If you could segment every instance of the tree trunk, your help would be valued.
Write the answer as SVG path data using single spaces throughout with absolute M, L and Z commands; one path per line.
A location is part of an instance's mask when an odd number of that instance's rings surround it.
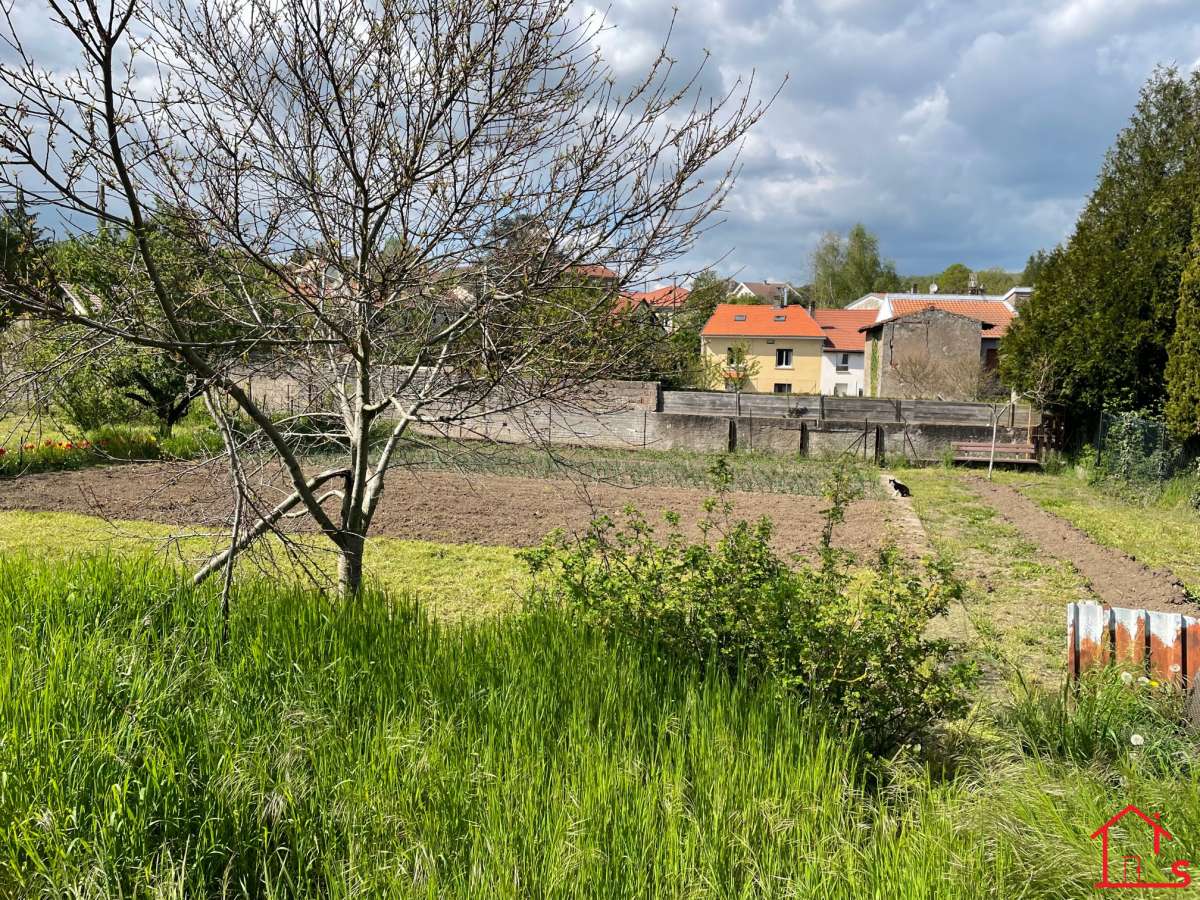
M 362 535 L 352 534 L 345 534 L 340 549 L 338 573 L 338 590 L 341 597 L 345 599 L 351 599 L 359 593 L 362 585 L 363 563 L 363 556 L 365 545 L 365 539 Z

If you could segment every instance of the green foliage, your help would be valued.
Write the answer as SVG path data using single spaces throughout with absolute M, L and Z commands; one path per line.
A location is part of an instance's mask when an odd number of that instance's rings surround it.
M 923 579 L 892 548 L 883 551 L 873 566 L 854 570 L 831 546 L 832 531 L 848 499 L 849 479 L 842 475 L 831 484 L 822 566 L 788 565 L 771 549 L 772 523 L 733 521 L 731 505 L 721 495 L 706 502 L 699 543 L 685 540 L 677 514 L 668 514 L 664 538 L 635 510 L 627 508 L 623 525 L 601 516 L 576 543 L 552 535 L 542 547 L 525 554 L 540 590 L 534 596 L 535 607 L 563 610 L 579 622 L 621 636 L 646 642 L 655 654 L 682 663 L 713 668 L 755 683 L 768 680 L 854 724 L 871 751 L 889 754 L 939 718 L 961 712 L 972 673 L 969 664 L 951 661 L 951 643 L 924 637 L 930 619 L 943 613 L 962 589 L 943 566 L 929 566 Z
M 719 303 L 730 302 L 728 280 L 709 269 L 695 276 L 683 307 L 674 315 L 671 332 L 664 343 L 666 357 L 662 366 L 664 386 L 668 388 L 704 388 L 709 386 L 712 379 L 700 353 L 700 333 Z
M 1174 333 L 1168 346 L 1168 356 L 1165 376 L 1167 397 L 1164 410 L 1167 426 L 1175 437 L 1184 440 L 1200 435 L 1200 238 L 1192 243 L 1190 258 L 1181 279 Z
M 1144 502 L 1153 499 L 1181 465 L 1183 459 L 1181 447 L 1169 436 L 1167 428 L 1161 419 L 1124 412 L 1102 414 L 1101 424 L 1102 444 L 1097 463 L 1092 473 L 1093 481 L 1105 484 L 1108 488 Z
M 953 263 L 936 276 L 934 280 L 938 286 L 938 292 L 948 294 L 964 294 L 968 291 L 971 273 L 970 269 L 964 263 Z
M 448 629 L 430 622 L 407 600 L 365 593 L 362 602 L 333 612 L 326 597 L 261 582 L 244 585 L 234 595 L 232 641 L 222 647 L 215 588 L 196 590 L 151 564 L 98 559 L 46 568 L 29 561 L 0 559 L 0 645 L 12 689 L 0 693 L 0 882 L 6 894 L 117 896 L 392 897 L 515 897 L 752 896 L 767 882 L 788 895 L 959 897 L 958 879 L 1002 889 L 1008 882 L 926 802 L 889 804 L 869 796 L 855 745 L 796 704 L 781 703 L 769 684 L 757 691 L 653 659 L 543 613 Z
M 37 225 L 35 217 L 27 211 L 22 194 L 18 195 L 13 205 L 4 204 L 0 213 L 0 280 L 7 282 L 36 278 L 43 269 L 48 243 L 43 231 Z M 15 310 L 6 299 L 0 299 L 0 332 L 9 324 L 14 316 Z
M 878 237 L 860 223 L 853 226 L 845 238 L 835 232 L 829 232 L 822 236 L 810 259 L 812 302 L 821 307 L 841 307 L 872 291 L 897 291 L 901 285 L 893 262 L 881 260 Z
M 1143 88 L 1136 112 L 1107 155 L 1096 186 L 1067 244 L 1041 259 L 1037 290 L 1005 337 L 1000 363 L 1006 383 L 1023 392 L 1038 375 L 1038 359 L 1053 361 L 1055 400 L 1076 414 L 1077 421 L 1104 408 L 1159 409 L 1164 398 L 1168 347 L 1176 326 L 1182 272 L 1188 261 L 1196 209 L 1190 199 L 1200 195 L 1200 72 L 1184 77 L 1174 68 L 1159 69 Z
M 1176 838 L 1170 857 L 1194 858 L 1200 826 L 1200 784 L 1192 764 L 1162 774 L 1111 753 L 1083 766 L 1041 742 L 1005 740 L 959 762 L 960 777 L 939 783 L 915 757 L 867 769 L 854 742 L 766 682 L 759 690 L 654 658 L 627 642 L 604 638 L 549 611 L 451 628 L 430 622 L 404 598 L 365 593 L 362 603 L 332 611 L 326 597 L 263 581 L 241 584 L 234 594 L 232 640 L 222 647 L 216 585 L 196 589 L 149 562 L 92 558 L 58 563 L 10 556 L 0 559 L 0 651 L 12 689 L 0 694 L 0 891 L 14 896 L 179 897 L 538 897 L 737 896 L 964 898 L 1085 896 L 1096 878 L 1097 855 L 1089 832 L 1129 801 L 1163 813 Z
M 1187 730 L 1183 696 L 1171 684 L 1152 681 L 1143 675 L 1109 668 L 1086 674 L 1077 684 L 1065 683 L 1059 692 L 1018 687 L 1014 703 L 1006 710 L 1004 722 L 1025 752 L 1085 765 L 1097 763 L 1140 767 L 1161 776 L 1186 771 L 1195 764 L 1195 744 Z
M 1040 283 L 1045 267 L 1050 255 L 1046 250 L 1040 249 L 1030 255 L 1020 279 L 1020 283 L 1025 286 L 1035 287 Z
M 47 374 L 40 380 L 40 387 L 56 409 L 61 410 L 67 420 L 80 431 L 90 431 L 108 424 L 137 422 L 142 416 L 142 409 L 119 389 L 119 384 L 136 362 L 137 354 L 132 348 L 113 341 L 93 341 L 84 331 L 73 328 L 64 328 L 46 332 L 26 348 L 25 362 L 30 368 L 43 370 Z

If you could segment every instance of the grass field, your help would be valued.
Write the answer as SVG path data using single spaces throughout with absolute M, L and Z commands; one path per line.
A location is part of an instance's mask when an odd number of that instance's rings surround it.
M 947 622 L 938 626 L 955 637 L 965 637 L 978 654 L 993 686 L 1019 672 L 1025 677 L 1042 678 L 1054 684 L 1062 676 L 1065 635 L 1064 608 L 1069 601 L 1086 599 L 1083 580 L 1070 564 L 1051 557 L 1043 549 L 1023 538 L 1016 528 L 1007 523 L 964 482 L 965 474 L 941 468 L 905 470 L 902 479 L 912 487 L 914 505 L 936 552 L 949 561 L 968 587 L 962 608 L 953 609 Z
M 1181 503 L 1137 503 L 1090 484 L 1069 472 L 1057 476 L 1006 473 L 1000 476 L 1046 509 L 1070 521 L 1098 542 L 1129 554 L 1151 566 L 1173 572 L 1194 595 L 1200 596 L 1200 513 Z
M 382 589 L 406 593 L 419 599 L 430 614 L 449 621 L 510 611 L 526 588 L 527 571 L 516 557 L 516 551 L 505 547 L 436 543 L 374 536 L 368 543 L 365 565 L 368 577 Z M 178 563 L 179 572 L 189 571 L 223 544 L 209 536 L 174 537 L 182 531 L 171 526 L 141 521 L 107 521 L 89 516 L 66 513 L 0 511 L 0 558 L 25 557 L 56 561 L 72 556 L 101 554 L 134 555 L 154 552 Z M 275 572 L 278 564 L 290 580 L 304 575 L 281 553 L 277 542 L 244 557 L 239 569 L 239 578 Z M 316 571 L 330 577 L 336 572 L 336 561 L 326 552 L 321 538 L 309 537 L 303 539 L 312 552 L 307 558 Z
M 452 627 L 431 624 L 401 598 L 373 596 L 345 609 L 322 597 L 251 581 L 235 596 L 232 641 L 220 647 L 214 591 L 182 588 L 172 572 L 139 561 L 50 564 L 0 559 L 0 822 L 0 895 L 80 896 L 433 897 L 1081 897 L 1098 875 L 1097 851 L 1087 834 L 1128 801 L 1162 812 L 1175 835 L 1170 857 L 1194 857 L 1200 848 L 1200 783 L 1196 772 L 1130 748 L 1125 720 L 1102 715 L 1068 723 L 1078 737 L 1116 735 L 1107 757 L 1077 742 L 1030 740 L 1054 714 L 1029 706 L 1022 735 L 984 741 L 960 737 L 955 779 L 939 782 L 919 762 L 868 765 L 848 738 L 814 707 L 683 668 L 669 668 L 637 647 L 606 641 L 549 616 L 512 616 Z M 1152 858 L 1139 831 L 1125 845 Z M 1159 746 L 1148 721 L 1146 751 Z

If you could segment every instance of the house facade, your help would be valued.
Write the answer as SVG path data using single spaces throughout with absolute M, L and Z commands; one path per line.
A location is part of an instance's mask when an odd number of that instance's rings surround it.
M 825 333 L 809 313 L 801 306 L 778 307 L 763 305 L 719 304 L 701 332 L 701 353 L 705 362 L 724 373 L 724 389 L 735 390 L 740 379 L 746 382 L 742 390 L 764 393 L 795 394 L 814 394 L 820 392 L 825 341 Z M 744 379 L 733 377 L 739 374 L 744 374 Z
M 976 392 L 980 379 L 994 374 L 998 366 L 1000 342 L 1031 292 L 1030 288 L 1016 287 L 1004 295 L 963 295 L 896 293 L 875 293 L 866 295 L 848 306 L 848 310 L 875 312 L 875 324 L 902 322 L 898 326 L 866 332 L 864 367 L 865 395 L 886 397 L 917 396 L 942 396 L 948 399 L 966 399 Z M 919 315 L 927 311 L 936 311 L 976 322 L 979 328 L 943 317 Z M 896 368 L 905 360 L 909 372 L 902 374 Z M 935 347 L 942 347 L 937 358 L 929 357 Z M 931 371 L 934 367 L 942 370 L 941 376 L 935 378 Z M 899 334 L 901 345 L 894 343 Z M 871 342 L 885 340 L 886 345 Z M 873 359 L 879 366 L 872 368 Z
M 993 326 L 974 317 L 936 307 L 925 307 L 864 326 L 866 392 L 869 397 L 959 400 L 976 400 L 986 364 L 981 357 L 984 328 Z
M 688 289 L 674 285 L 670 285 L 647 291 L 629 293 L 623 296 L 631 307 L 642 305 L 654 316 L 654 320 L 668 332 L 674 331 L 675 316 L 683 308 L 690 293 Z
M 860 329 L 875 322 L 877 310 L 817 309 L 810 314 L 821 328 L 825 338 L 822 357 L 820 393 L 832 396 L 862 396 L 865 392 L 864 366 L 865 336 Z

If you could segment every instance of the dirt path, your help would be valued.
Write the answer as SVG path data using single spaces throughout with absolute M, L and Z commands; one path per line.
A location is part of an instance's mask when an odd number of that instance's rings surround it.
M 1182 583 L 1171 574 L 1151 568 L 1118 550 L 1098 544 L 1088 535 L 1065 520 L 1048 512 L 1010 486 L 972 478 L 967 481 L 977 493 L 1022 534 L 1049 554 L 1072 564 L 1086 580 L 1090 589 L 1101 600 L 1109 605 L 1200 615 L 1200 605 L 1189 597 Z
M 689 536 L 699 536 L 695 525 L 708 490 L 671 487 L 624 488 L 610 484 L 502 476 L 464 475 L 446 471 L 400 470 L 390 476 L 371 533 L 439 542 L 513 546 L 533 546 L 555 527 L 572 533 L 585 527 L 595 512 L 617 516 L 628 503 L 638 507 L 653 524 L 660 525 L 663 511 L 678 510 Z M 76 471 L 25 476 L 0 483 L 0 509 L 73 512 L 115 519 L 138 519 L 174 525 L 200 525 L 226 522 L 231 506 L 227 476 L 220 467 L 199 468 L 189 463 L 158 463 L 89 468 Z M 802 495 L 734 492 L 735 516 L 752 520 L 767 515 L 776 525 L 774 545 L 779 552 L 813 555 L 819 543 L 822 526 L 821 510 L 828 504 L 820 498 Z M 836 531 L 836 544 L 861 553 L 875 553 L 891 536 L 906 547 L 894 505 L 887 501 L 858 501 L 848 508 L 845 523 Z M 278 473 L 257 476 L 259 492 L 272 504 L 284 495 Z

